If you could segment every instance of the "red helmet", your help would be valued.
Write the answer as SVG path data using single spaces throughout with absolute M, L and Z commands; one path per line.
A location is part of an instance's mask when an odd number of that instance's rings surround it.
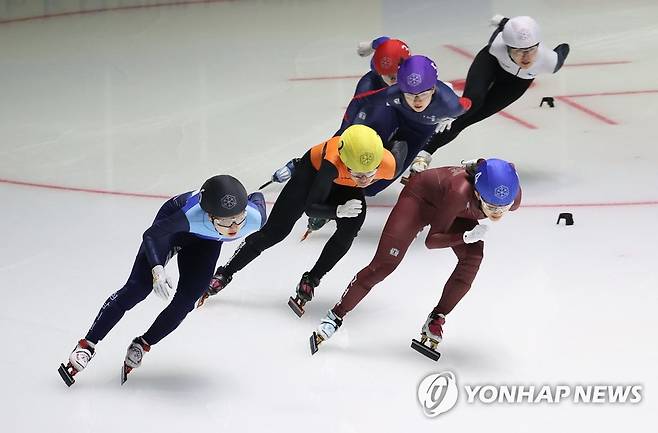
M 396 75 L 400 64 L 411 55 L 408 47 L 406 43 L 397 39 L 389 39 L 378 46 L 373 55 L 372 61 L 375 71 L 380 75 Z

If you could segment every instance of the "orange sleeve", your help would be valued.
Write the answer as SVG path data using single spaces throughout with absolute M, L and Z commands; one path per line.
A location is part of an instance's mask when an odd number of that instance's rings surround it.
M 375 179 L 384 179 L 388 180 L 392 179 L 395 175 L 396 167 L 396 162 L 393 156 L 389 150 L 384 149 L 384 153 L 382 161 L 375 175 Z

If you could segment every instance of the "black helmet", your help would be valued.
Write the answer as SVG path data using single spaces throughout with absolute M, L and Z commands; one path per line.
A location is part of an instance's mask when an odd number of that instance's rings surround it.
M 212 177 L 205 181 L 200 190 L 201 195 L 200 206 L 207 213 L 217 217 L 227 217 L 236 215 L 244 211 L 247 206 L 247 191 L 240 181 L 229 175 L 218 175 Z

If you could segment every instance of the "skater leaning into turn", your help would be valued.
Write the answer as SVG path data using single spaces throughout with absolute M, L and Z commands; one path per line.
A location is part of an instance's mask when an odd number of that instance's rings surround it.
M 508 210 L 515 210 L 520 206 L 521 194 L 518 176 L 513 165 L 500 159 L 481 159 L 466 163 L 464 167 L 444 167 L 426 170 L 413 176 L 402 191 L 384 227 L 376 253 L 371 263 L 360 271 L 349 284 L 340 301 L 328 313 L 311 338 L 311 352 L 315 353 L 318 344 L 331 337 L 342 323 L 345 316 L 367 295 L 371 288 L 391 274 L 401 262 L 409 246 L 424 227 L 430 225 L 430 231 L 424 243 L 428 249 L 451 248 L 458 259 L 457 265 L 445 284 L 439 303 L 430 313 L 421 331 L 421 343 L 429 343 L 430 347 L 418 344 L 418 348 L 431 356 L 436 345 L 442 338 L 445 318 L 468 291 L 478 271 L 483 255 L 485 235 L 489 226 L 478 224 L 478 220 L 487 218 L 492 221 L 499 221 Z
M 364 58 L 372 54 L 370 65 L 371 70 L 362 76 L 358 82 L 354 94 L 354 98 L 361 98 L 396 83 L 397 79 L 397 72 L 400 64 L 411 55 L 407 44 L 403 41 L 382 36 L 371 41 L 358 43 L 357 53 Z M 289 180 L 294 169 L 295 160 L 291 160 L 285 165 L 275 171 L 270 180 L 265 186 L 271 183 L 283 183 Z M 346 111 L 339 132 L 347 128 L 350 124 L 344 119 L 353 119 L 357 113 Z M 358 110 L 358 105 L 351 105 L 351 110 Z
M 486 46 L 477 54 L 468 71 L 463 96 L 471 100 L 472 106 L 468 112 L 454 120 L 448 127 L 434 135 L 426 146 L 422 155 L 427 158 L 439 148 L 454 140 L 464 129 L 499 112 L 521 97 L 531 85 L 535 77 L 540 74 L 556 73 L 563 65 L 569 53 L 570 46 L 564 42 L 551 50 L 545 46 L 541 39 L 539 24 L 532 18 L 527 16 L 518 16 L 510 19 L 497 15 L 491 19 L 497 27 Z
M 74 383 L 73 376 L 83 370 L 94 355 L 96 346 L 122 318 L 124 313 L 146 298 L 152 292 L 167 300 L 174 285 L 164 269 L 167 263 L 176 253 L 180 278 L 173 298 L 145 333 L 135 338 L 128 348 L 122 372 L 122 384 L 131 370 L 140 366 L 144 353 L 178 327 L 208 286 L 218 259 L 223 242 L 235 241 L 261 228 L 266 219 L 265 202 L 262 193 L 256 192 L 248 195 L 243 185 L 232 176 L 218 175 L 207 180 L 200 190 L 184 193 L 170 199 L 160 208 L 151 227 L 146 230 L 130 275 L 126 284 L 106 300 L 85 337 L 79 341 L 70 356 L 68 366 L 60 365 L 60 374 L 69 387 Z
M 370 42 L 362 42 L 358 44 L 357 52 L 360 56 L 365 57 L 372 54 L 370 65 L 371 70 L 361 77 L 356 87 L 354 94 L 355 97 L 362 94 L 385 88 L 397 82 L 397 74 L 398 68 L 403 61 L 411 55 L 407 43 L 398 39 L 393 39 L 386 36 L 382 36 Z
M 406 143 L 396 143 L 390 151 L 384 149 L 381 138 L 372 129 L 362 125 L 355 125 L 346 129 L 343 134 L 311 148 L 296 165 L 294 173 L 275 202 L 268 220 L 261 230 L 249 236 L 226 265 L 218 268 L 204 297 L 218 293 L 232 280 L 234 274 L 246 266 L 264 251 L 282 241 L 291 231 L 296 222 L 305 212 L 308 216 L 335 219 L 337 228 L 325 245 L 313 268 L 303 274 L 296 290 L 296 299 L 291 298 L 289 305 L 300 317 L 303 313 L 303 305 L 312 299 L 314 292 L 321 279 L 349 250 L 365 219 L 366 213 L 363 188 L 380 179 L 391 179 L 397 175 L 396 171 L 406 154 Z

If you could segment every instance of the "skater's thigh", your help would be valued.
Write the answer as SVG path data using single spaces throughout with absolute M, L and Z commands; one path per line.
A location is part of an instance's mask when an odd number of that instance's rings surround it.
M 179 251 L 177 258 L 179 273 L 179 279 L 176 293 L 176 297 L 181 297 L 188 300 L 193 303 L 205 292 L 214 272 L 220 253 L 222 243 L 217 241 L 203 239 L 199 239 L 189 244 Z
M 289 232 L 304 212 L 307 197 L 314 178 L 317 172 L 313 168 L 306 154 L 302 159 L 295 169 L 295 172 L 290 180 L 284 187 L 274 204 L 266 223 L 260 231 L 267 232 L 273 230 L 279 231 L 282 230 Z
M 115 299 L 122 304 L 130 308 L 148 296 L 152 289 L 152 278 L 151 267 L 148 261 L 143 245 L 141 245 L 135 260 L 129 277 L 125 285 L 115 293 Z
M 374 260 L 396 263 L 400 262 L 413 241 L 426 224 L 423 219 L 419 200 L 414 196 L 403 191 L 387 220 L 382 233 Z

